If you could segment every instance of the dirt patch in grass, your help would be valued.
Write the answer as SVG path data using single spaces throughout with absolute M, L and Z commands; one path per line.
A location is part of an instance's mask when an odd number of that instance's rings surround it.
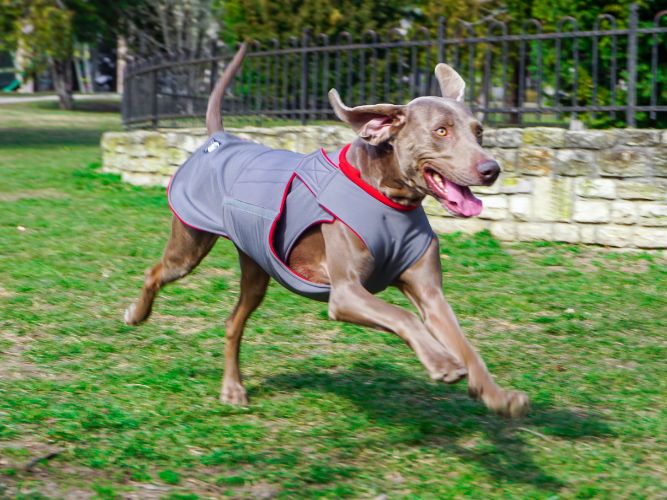
M 26 199 L 61 199 L 66 197 L 66 194 L 55 189 L 49 188 L 43 189 L 25 190 L 10 192 L 0 192 L 0 202 L 14 202 Z
M 0 338 L 10 345 L 2 350 L 0 345 L 0 380 L 9 381 L 23 380 L 32 378 L 51 379 L 55 379 L 55 376 L 42 368 L 24 358 L 23 353 L 28 350 L 33 338 L 27 335 L 19 336 L 7 331 L 0 330 Z

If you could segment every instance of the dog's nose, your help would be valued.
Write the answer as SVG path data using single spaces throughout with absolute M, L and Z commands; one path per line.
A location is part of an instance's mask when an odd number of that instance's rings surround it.
M 499 164 L 494 160 L 488 160 L 476 166 L 478 171 L 484 184 L 489 185 L 495 181 L 499 175 L 501 170 Z

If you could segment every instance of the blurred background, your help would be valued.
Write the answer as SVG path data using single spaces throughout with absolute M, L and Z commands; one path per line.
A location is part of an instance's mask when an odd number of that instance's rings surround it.
M 593 2 L 581 0 L 483 1 L 361 1 L 149 0 L 112 2 L 75 0 L 2 0 L 0 19 L 0 87 L 5 93 L 56 91 L 62 108 L 72 108 L 72 93 L 118 92 L 129 86 L 122 110 L 125 126 L 181 126 L 199 123 L 188 119 L 202 116 L 209 90 L 238 42 L 250 41 L 250 53 L 243 72 L 225 100 L 226 115 L 252 115 L 258 124 L 277 119 L 311 121 L 332 119 L 325 92 L 335 85 L 349 104 L 368 102 L 404 102 L 417 96 L 437 92 L 431 73 L 436 62 L 444 60 L 455 66 L 468 82 L 466 101 L 488 123 L 503 125 L 561 125 L 582 121 L 589 127 L 632 126 L 665 126 L 667 113 L 667 20 L 660 0 Z

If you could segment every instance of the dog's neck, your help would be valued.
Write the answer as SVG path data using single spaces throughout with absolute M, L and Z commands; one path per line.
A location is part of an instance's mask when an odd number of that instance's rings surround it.
M 425 196 L 409 185 L 403 178 L 393 147 L 387 143 L 376 146 L 370 144 L 358 138 L 351 145 L 347 153 L 347 160 L 358 169 L 364 182 L 378 190 L 393 201 L 401 205 L 412 206 L 420 203 Z

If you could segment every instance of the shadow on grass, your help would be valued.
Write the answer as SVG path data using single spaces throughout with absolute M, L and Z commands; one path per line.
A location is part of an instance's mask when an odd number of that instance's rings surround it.
M 393 426 L 405 431 L 390 443 L 379 443 L 385 446 L 403 445 L 436 448 L 480 465 L 493 477 L 504 482 L 530 484 L 542 490 L 555 491 L 567 485 L 564 481 L 542 470 L 533 459 L 525 438 L 531 431 L 546 438 L 544 445 L 548 447 L 550 437 L 571 440 L 608 436 L 613 436 L 613 432 L 600 417 L 537 404 L 532 407 L 528 416 L 520 420 L 512 421 L 491 414 L 479 403 L 471 400 L 460 388 L 446 387 L 417 378 L 390 366 L 378 364 L 372 365 L 364 363 L 344 371 L 277 375 L 264 380 L 260 391 L 307 389 L 332 393 L 347 398 L 373 420 L 385 426 Z M 475 438 L 480 432 L 493 444 L 477 446 Z
M 62 146 L 66 147 L 83 146 L 99 146 L 101 133 L 106 130 L 119 129 L 121 124 L 113 124 L 113 114 L 119 114 L 120 108 L 120 102 L 106 99 L 99 100 L 76 100 L 74 112 L 60 111 L 57 102 L 35 102 L 23 103 L 0 106 L 0 113 L 5 109 L 10 110 L 19 117 L 15 122 L 10 118 L 5 119 L 0 122 L 0 148 L 11 147 L 39 147 Z
M 65 128 L 59 129 L 52 127 L 38 128 L 0 128 L 0 148 L 31 147 L 64 146 L 62 147 L 87 146 L 99 146 L 101 134 L 101 130 L 97 127 L 93 126 L 89 129 L 79 128 Z

